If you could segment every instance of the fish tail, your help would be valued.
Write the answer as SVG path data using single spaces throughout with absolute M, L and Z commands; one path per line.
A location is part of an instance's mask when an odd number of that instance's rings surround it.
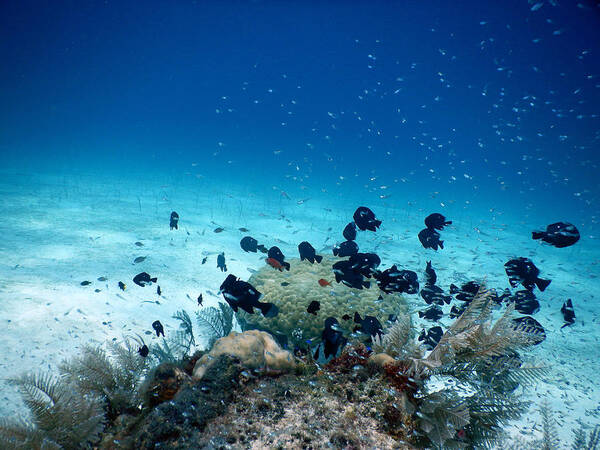
M 535 283 L 540 290 L 541 291 L 543 292 L 548 286 L 551 282 L 551 280 L 546 280 L 539 278 L 537 278 L 535 282 Z
M 452 284 L 450 286 L 450 292 L 451 294 L 455 294 L 459 292 L 460 290 L 456 285 Z
M 284 266 L 286 270 L 289 271 L 290 269 L 290 264 L 286 262 L 285 262 L 282 264 L 283 268 Z
M 152 278 L 150 280 L 154 283 L 158 282 L 157 281 L 157 277 Z
M 440 241 L 439 243 L 439 247 L 442 249 L 444 249 L 444 241 Z
M 315 261 L 316 259 L 317 263 L 321 263 L 321 262 L 323 258 L 323 256 L 319 255 L 315 255 Z
M 425 314 L 426 313 L 421 312 L 423 311 L 418 311 L 418 314 L 421 319 Z
M 270 318 L 274 317 L 278 314 L 278 310 L 277 306 L 272 303 L 259 303 L 259 308 L 264 317 Z
M 450 221 L 446 221 L 445 223 L 444 221 L 444 225 L 450 225 L 454 222 Z
M 542 239 L 544 236 L 544 232 L 537 231 L 533 231 L 532 234 L 532 239 L 536 240 L 538 239 Z

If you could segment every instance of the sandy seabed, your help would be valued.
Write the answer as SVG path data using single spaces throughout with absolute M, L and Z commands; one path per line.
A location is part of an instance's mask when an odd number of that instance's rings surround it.
M 558 249 L 530 240 L 530 232 L 541 225 L 484 210 L 466 212 L 456 205 L 443 212 L 455 223 L 444 231 L 445 249 L 437 252 L 422 249 L 416 236 L 428 212 L 418 207 L 408 210 L 368 204 L 365 200 L 324 194 L 306 201 L 286 198 L 270 186 L 251 187 L 219 185 L 215 188 L 206 180 L 197 185 L 145 177 L 125 179 L 7 174 L 0 180 L 0 320 L 2 332 L 0 343 L 0 417 L 26 413 L 17 391 L 6 379 L 28 371 L 55 371 L 62 360 L 78 353 L 83 344 L 99 344 L 139 334 L 149 343 L 157 337 L 151 333 L 151 322 L 161 319 L 167 334 L 179 326 L 172 316 L 177 310 L 198 311 L 196 299 L 202 292 L 205 306 L 218 302 L 217 292 L 225 276 L 216 266 L 216 255 L 224 251 L 229 272 L 243 279 L 265 264 L 260 254 L 244 253 L 238 245 L 242 236 L 251 235 L 266 246 L 278 245 L 287 256 L 297 256 L 297 243 L 308 239 L 319 252 L 342 240 L 341 231 L 358 205 L 370 206 L 384 223 L 377 233 L 361 233 L 357 241 L 362 251 L 375 251 L 381 256 L 383 268 L 394 264 L 417 272 L 421 279 L 426 262 L 431 259 L 438 276 L 438 285 L 447 290 L 450 284 L 485 279 L 490 287 L 502 289 L 509 287 L 503 264 L 513 256 L 530 257 L 552 283 L 544 293 L 536 293 L 542 309 L 533 316 L 546 328 L 547 339 L 526 355 L 549 366 L 548 376 L 524 393 L 533 403 L 532 410 L 509 430 L 514 437 L 525 440 L 539 436 L 539 416 L 535 408 L 545 399 L 554 411 L 562 443 L 572 442 L 572 432 L 581 423 L 592 426 L 600 422 L 600 327 L 599 306 L 600 243 L 582 233 L 581 241 L 571 248 Z M 143 270 L 157 277 L 163 293 L 159 298 L 155 286 L 139 287 L 132 282 L 133 276 Z M 561 304 L 571 297 L 577 317 L 575 325 L 562 328 Z M 181 217 L 179 231 L 169 231 L 169 213 L 175 209 Z M 415 306 L 426 306 L 418 296 L 409 296 Z M 139 264 L 132 261 L 141 255 L 147 258 Z M 123 292 L 117 285 L 120 280 L 128 286 Z M 447 315 L 440 322 L 445 326 L 451 322 Z M 418 321 L 419 329 L 432 324 Z M 81 281 L 92 281 L 83 287 Z

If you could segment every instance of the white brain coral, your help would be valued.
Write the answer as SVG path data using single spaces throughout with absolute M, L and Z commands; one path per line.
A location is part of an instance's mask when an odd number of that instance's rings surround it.
M 265 318 L 257 311 L 251 315 L 239 309 L 238 318 L 245 329 L 253 328 L 266 329 L 276 333 L 286 335 L 293 345 L 303 344 L 307 340 L 320 341 L 324 322 L 327 317 L 335 317 L 344 329 L 350 333 L 355 325 L 353 321 L 354 313 L 358 312 L 361 316 L 370 315 L 376 317 L 384 327 L 390 314 L 402 315 L 407 313 L 406 301 L 400 294 L 384 294 L 371 278 L 371 289 L 357 290 L 335 282 L 331 265 L 342 259 L 324 255 L 323 262 L 314 264 L 295 258 L 287 260 L 291 266 L 289 271 L 279 271 L 267 265 L 252 275 L 248 281 L 259 291 L 264 294 L 260 301 L 274 303 L 279 309 L 279 314 L 273 318 Z M 321 304 L 316 316 L 307 312 L 308 305 L 315 300 Z M 330 282 L 331 286 L 322 286 L 318 283 L 321 278 Z M 351 317 L 348 321 L 341 318 L 346 314 Z

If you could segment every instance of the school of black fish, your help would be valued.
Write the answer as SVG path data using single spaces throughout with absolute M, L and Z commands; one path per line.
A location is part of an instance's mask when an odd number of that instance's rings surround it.
M 395 264 L 386 269 L 380 270 L 381 259 L 376 253 L 361 253 L 356 242 L 358 231 L 376 232 L 382 224 L 369 207 L 361 206 L 356 209 L 351 221 L 342 230 L 343 241 L 332 248 L 333 255 L 341 259 L 332 265 L 332 276 L 336 282 L 357 290 L 378 288 L 383 293 L 419 294 L 429 307 L 418 312 L 418 317 L 435 323 L 443 317 L 442 306 L 449 305 L 455 299 L 463 304 L 451 306 L 449 318 L 459 317 L 477 293 L 481 285 L 476 281 L 470 281 L 459 287 L 451 283 L 447 293 L 437 284 L 437 276 L 431 261 L 427 262 L 424 272 L 424 282 L 421 287 L 416 271 L 400 268 Z M 539 269 L 531 259 L 516 256 L 505 263 L 504 268 L 511 287 L 522 286 L 526 289 L 512 293 L 506 288 L 500 295 L 492 288 L 493 300 L 498 304 L 505 302 L 513 303 L 515 310 L 524 316 L 513 319 L 515 327 L 525 325 L 537 331 L 537 345 L 545 339 L 545 331 L 541 324 L 531 316 L 540 310 L 540 304 L 533 291 L 536 287 L 541 291 L 546 290 L 552 281 L 541 278 Z M 341 311 L 339 319 L 356 323 L 351 336 L 346 336 L 337 317 L 327 317 L 324 321 L 320 342 L 307 341 L 307 348 L 295 348 L 295 353 L 314 350 L 314 357 L 318 359 L 322 347 L 324 359 L 337 355 L 352 338 L 363 337 L 368 346 L 375 337 L 381 337 L 384 327 L 376 317 L 355 312 L 353 317 Z M 249 283 L 230 273 L 221 284 L 219 293 L 235 313 L 241 309 L 252 315 L 258 310 L 266 319 L 277 316 L 279 310 L 276 304 L 261 302 L 262 293 Z M 557 248 L 573 246 L 581 238 L 576 226 L 566 222 L 557 222 L 547 226 L 545 231 L 532 231 L 532 239 L 542 241 Z M 453 223 L 440 213 L 432 213 L 424 219 L 426 228 L 420 231 L 417 237 L 424 248 L 436 251 L 445 247 L 439 232 Z M 289 270 L 291 266 L 278 246 L 267 247 L 250 236 L 244 236 L 239 243 L 244 252 L 259 252 L 267 254 L 266 263 L 277 270 Z M 443 328 L 439 324 L 423 330 L 418 338 L 427 349 L 433 349 L 443 335 Z M 298 246 L 300 261 L 306 261 L 312 264 L 320 264 L 323 258 L 308 241 L 303 241 Z M 575 324 L 575 315 L 572 299 L 567 299 L 560 310 L 565 321 L 563 328 Z M 153 277 L 146 272 L 140 272 L 132 278 L 133 283 L 142 288 L 157 282 L 158 277 Z M 307 299 L 306 313 L 316 315 L 320 308 L 318 301 Z M 170 230 L 179 230 L 180 215 L 174 211 L 170 215 L 169 224 Z M 220 252 L 216 259 L 218 270 L 227 272 L 225 253 Z M 164 326 L 156 319 L 151 325 L 158 338 L 165 335 Z M 143 357 L 147 357 L 150 351 L 144 342 L 137 352 Z M 137 257 L 133 264 L 142 264 L 147 257 Z M 322 279 L 318 282 L 324 287 L 330 284 L 328 280 Z M 121 290 L 126 290 L 126 284 L 119 280 L 118 285 Z M 387 322 L 392 323 L 398 319 L 391 314 Z M 85 280 L 79 284 L 88 287 L 92 282 Z M 226 230 L 222 227 L 213 230 L 218 234 Z M 198 306 L 202 306 L 202 293 L 198 297 Z M 157 285 L 157 295 L 162 296 L 161 288 Z M 98 281 L 106 281 L 107 277 L 99 277 Z M 245 227 L 239 231 L 248 232 Z M 144 245 L 136 241 L 138 247 Z M 280 283 L 285 287 L 290 283 Z

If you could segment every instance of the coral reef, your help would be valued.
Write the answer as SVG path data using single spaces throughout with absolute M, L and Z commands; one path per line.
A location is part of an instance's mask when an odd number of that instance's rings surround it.
M 288 260 L 291 267 L 289 271 L 278 271 L 267 265 L 252 275 L 248 281 L 264 295 L 261 301 L 275 304 L 279 309 L 279 314 L 273 318 L 265 318 L 258 314 L 251 314 L 241 311 L 236 315 L 244 329 L 256 328 L 287 336 L 292 346 L 304 347 L 306 340 L 319 341 L 325 318 L 332 316 L 338 319 L 341 327 L 349 333 L 356 324 L 351 320 L 342 320 L 342 316 L 348 314 L 351 319 L 356 311 L 362 316 L 371 315 L 377 318 L 383 325 L 391 314 L 405 315 L 407 311 L 406 303 L 402 295 L 382 293 L 378 288 L 364 289 L 360 291 L 335 282 L 333 278 L 332 265 L 341 259 L 325 256 L 320 264 L 315 264 L 295 258 Z M 319 301 L 320 309 L 315 315 L 307 313 L 307 307 L 313 301 Z M 322 286 L 319 282 L 320 278 L 330 281 L 331 285 Z
M 497 321 L 492 320 L 493 297 L 483 286 L 463 313 L 442 337 L 437 347 L 426 358 L 417 350 L 410 321 L 400 320 L 373 344 L 379 354 L 360 343 L 347 345 L 340 355 L 322 366 L 314 361 L 310 352 L 297 358 L 281 348 L 269 334 L 256 330 L 230 334 L 215 341 L 212 349 L 149 369 L 149 358 L 142 358 L 126 340 L 125 346 L 111 346 L 110 355 L 92 347 L 84 349 L 82 356 L 62 365 L 63 377 L 24 377 L 18 382 L 34 418 L 32 423 L 0 420 L 0 444 L 13 448 L 75 448 L 92 446 L 103 449 L 200 448 L 491 448 L 501 440 L 504 425 L 522 415 L 527 406 L 517 393 L 517 386 L 527 386 L 543 373 L 543 368 L 526 365 L 516 351 L 535 342 L 535 330 L 515 326 L 510 305 Z M 552 449 L 557 445 L 550 410 L 544 406 L 542 447 Z M 595 429 L 588 437 L 583 431 L 574 448 L 597 448 L 599 432 Z M 188 315 L 179 314 L 182 325 L 178 340 L 187 345 L 193 332 Z M 215 325 L 227 316 L 215 309 L 217 316 L 207 319 Z M 226 328 L 216 326 L 216 335 Z
M 242 333 L 232 332 L 227 336 L 217 340 L 209 353 L 202 356 L 197 362 L 193 372 L 194 377 L 201 380 L 208 369 L 220 355 L 230 355 L 238 358 L 243 366 L 249 369 L 258 369 L 263 370 L 268 373 L 279 373 L 292 370 L 297 366 L 293 356 L 290 352 L 283 350 L 270 334 L 256 330 L 250 330 Z

